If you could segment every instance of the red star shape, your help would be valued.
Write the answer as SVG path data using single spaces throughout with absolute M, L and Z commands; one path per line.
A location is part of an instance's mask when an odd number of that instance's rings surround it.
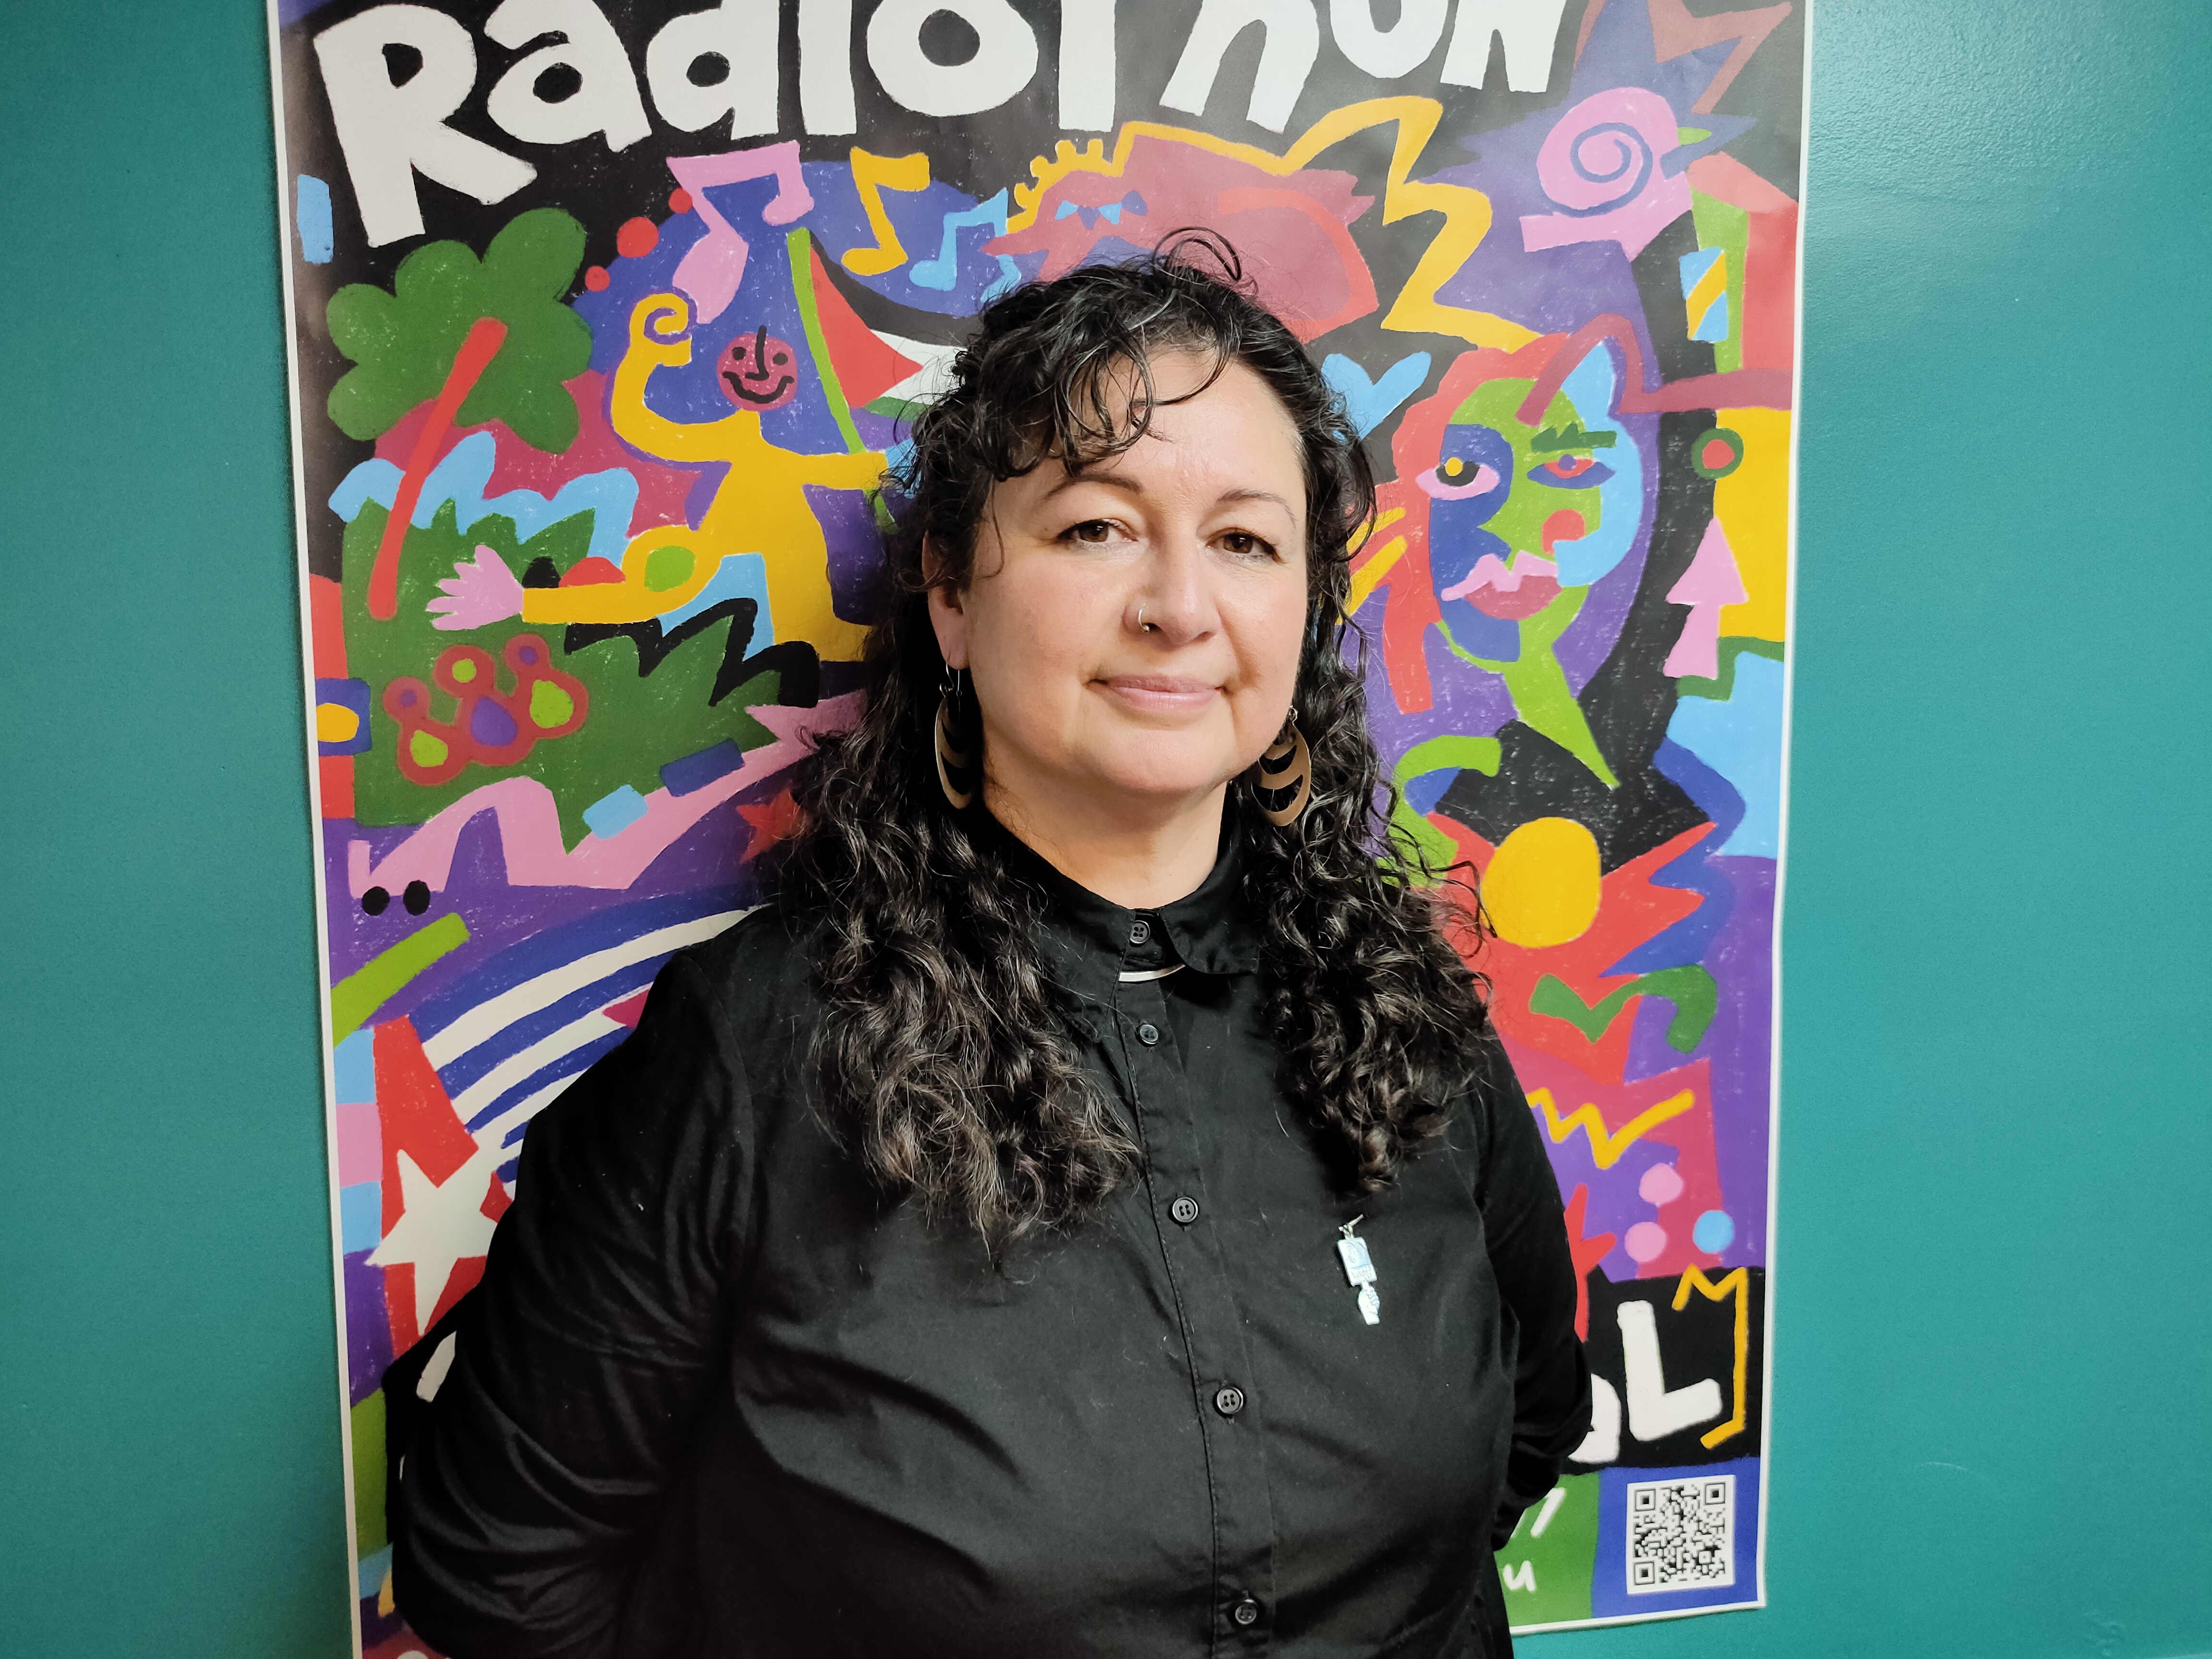
M 738 814 L 752 827 L 752 836 L 740 862 L 750 862 L 778 842 L 791 836 L 799 826 L 802 816 L 788 787 L 765 804 L 738 805 Z

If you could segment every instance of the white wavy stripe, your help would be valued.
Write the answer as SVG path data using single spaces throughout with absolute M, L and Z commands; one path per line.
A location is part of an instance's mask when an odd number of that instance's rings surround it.
M 597 1009 L 552 1032 L 503 1061 L 452 1100 L 454 1110 L 463 1123 L 468 1123 L 508 1090 L 526 1083 L 541 1071 L 582 1047 L 611 1033 L 629 1029 Z
M 479 1148 L 494 1155 L 494 1163 L 501 1164 L 519 1153 L 520 1147 L 507 1147 L 504 1142 L 518 1125 L 527 1123 L 577 1079 L 574 1075 L 561 1077 L 508 1108 L 475 1134 Z
M 747 912 L 734 909 L 666 927 L 585 956 L 525 981 L 471 1007 L 423 1041 L 423 1051 L 434 1067 L 441 1070 L 516 1023 L 584 988 L 653 956 L 668 953 L 720 933 Z

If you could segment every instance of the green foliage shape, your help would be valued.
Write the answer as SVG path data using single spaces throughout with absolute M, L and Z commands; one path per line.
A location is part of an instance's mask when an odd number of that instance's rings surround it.
M 343 287 L 328 301 L 326 318 L 334 344 L 356 365 L 333 386 L 326 406 L 335 425 L 357 441 L 380 437 L 412 409 L 438 396 L 464 340 L 478 319 L 494 316 L 507 325 L 507 336 L 459 409 L 456 422 L 465 427 L 498 418 L 532 447 L 556 453 L 566 451 L 579 433 L 579 414 L 564 383 L 589 368 L 592 342 L 589 325 L 564 302 L 583 256 L 586 234 L 575 218 L 557 209 L 538 209 L 518 215 L 494 236 L 481 261 L 466 245 L 452 240 L 431 243 L 410 253 L 396 269 L 392 292 L 366 283 Z
M 488 514 L 461 532 L 453 502 L 447 501 L 427 526 L 410 527 L 398 576 L 398 608 L 392 622 L 372 623 L 365 605 L 368 578 L 386 514 L 379 503 L 368 502 L 349 526 L 343 543 L 343 611 L 349 671 L 371 684 L 371 749 L 356 757 L 356 820 L 365 827 L 418 823 L 483 784 L 516 775 L 537 778 L 551 790 L 560 813 L 565 845 L 573 849 L 587 832 L 582 810 L 624 783 L 645 795 L 661 787 L 660 766 L 730 739 L 746 750 L 774 741 L 774 733 L 744 712 L 747 706 L 777 702 L 781 677 L 770 670 L 735 689 L 717 706 L 708 703 L 722 662 L 729 622 L 720 622 L 675 647 L 650 676 L 641 675 L 634 643 L 608 641 L 570 656 L 565 647 L 566 628 L 509 619 L 465 632 L 437 630 L 424 607 L 459 562 L 480 544 L 492 548 L 518 573 L 542 556 L 565 569 L 587 553 L 595 516 L 588 510 L 545 526 L 525 541 L 507 515 Z M 552 664 L 585 683 L 591 703 L 584 726 L 568 736 L 541 741 L 515 766 L 495 769 L 472 763 L 446 784 L 427 787 L 407 781 L 396 764 L 399 728 L 383 707 L 384 689 L 396 676 L 413 676 L 428 684 L 438 654 L 459 642 L 477 645 L 498 659 L 507 639 L 532 632 L 549 644 Z M 442 722 L 453 718 L 455 701 L 434 689 L 433 713 Z

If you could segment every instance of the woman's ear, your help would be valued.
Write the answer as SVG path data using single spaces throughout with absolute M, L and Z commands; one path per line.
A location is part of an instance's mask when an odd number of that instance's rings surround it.
M 924 580 L 931 584 L 927 590 L 927 601 L 931 623 L 945 664 L 956 671 L 969 666 L 967 634 L 968 620 L 958 589 L 941 578 L 945 565 L 926 537 L 921 549 L 921 566 Z

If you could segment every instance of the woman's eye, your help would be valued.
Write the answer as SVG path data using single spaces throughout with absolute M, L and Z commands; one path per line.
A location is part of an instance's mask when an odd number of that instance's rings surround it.
M 1063 532 L 1063 539 L 1079 544 L 1094 545 L 1103 544 L 1113 538 L 1115 527 L 1110 520 L 1094 520 L 1078 523 Z
M 1272 544 L 1256 535 L 1241 531 L 1225 532 L 1219 539 L 1225 550 L 1238 557 L 1273 556 L 1275 550 Z

